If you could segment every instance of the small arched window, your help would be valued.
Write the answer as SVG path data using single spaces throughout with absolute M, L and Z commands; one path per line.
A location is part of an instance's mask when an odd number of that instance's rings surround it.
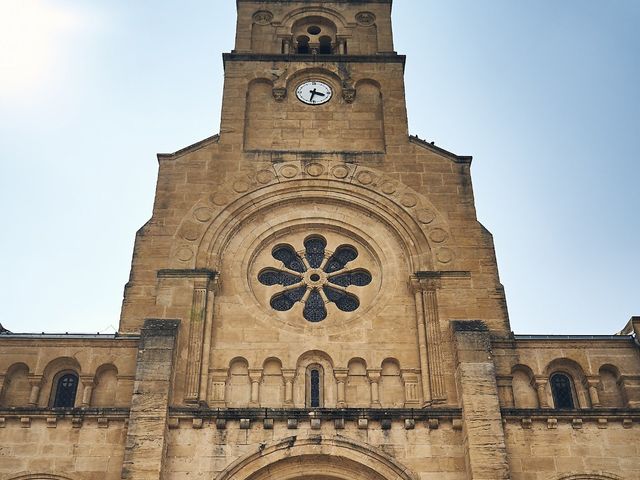
M 307 407 L 314 408 L 319 408 L 323 406 L 323 381 L 324 373 L 323 368 L 319 365 L 312 365 L 307 368 L 306 383 L 306 401 Z
M 73 408 L 75 405 L 75 401 L 78 384 L 78 376 L 74 373 L 65 373 L 59 377 L 55 385 L 55 395 L 53 403 L 53 408 Z
M 550 377 L 550 382 L 554 403 L 555 409 L 574 409 L 575 405 L 573 391 L 572 379 L 567 374 L 561 373 L 555 373 Z

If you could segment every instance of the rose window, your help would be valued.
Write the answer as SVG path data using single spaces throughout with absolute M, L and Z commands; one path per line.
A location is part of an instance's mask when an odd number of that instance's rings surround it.
M 372 276 L 367 270 L 351 266 L 358 256 L 358 252 L 353 246 L 347 245 L 340 246 L 335 252 L 326 251 L 326 240 L 321 237 L 311 237 L 304 241 L 304 251 L 297 252 L 291 245 L 280 245 L 273 250 L 272 255 L 281 265 L 276 268 L 266 268 L 258 276 L 259 283 L 269 286 L 280 285 L 283 289 L 271 297 L 270 306 L 277 311 L 289 311 L 298 303 L 304 304 L 303 317 L 310 322 L 320 322 L 327 317 L 326 304 L 333 303 L 342 312 L 353 312 L 359 308 L 360 302 L 357 296 L 348 291 L 348 287 L 363 287 L 371 284 Z

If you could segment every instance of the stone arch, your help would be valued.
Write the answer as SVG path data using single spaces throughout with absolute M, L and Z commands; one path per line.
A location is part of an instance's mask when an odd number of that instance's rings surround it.
M 405 402 L 404 386 L 401 375 L 401 369 L 400 362 L 395 358 L 387 358 L 381 362 L 380 393 L 380 402 L 383 407 L 403 407 Z
M 323 6 L 308 6 L 295 9 L 287 13 L 281 20 L 281 27 L 283 31 L 292 32 L 295 24 L 301 21 L 304 21 L 305 18 L 314 16 L 324 18 L 331 21 L 336 27 L 338 35 L 344 35 L 347 31 L 349 24 L 344 16 L 336 10 Z
M 112 407 L 116 406 L 116 401 L 118 386 L 118 370 L 116 366 L 110 363 L 101 365 L 96 371 L 91 401 L 91 406 L 102 407 Z
M 512 379 L 512 388 L 515 408 L 539 408 L 539 403 L 537 393 L 534 384 L 534 374 L 532 370 L 528 365 L 518 364 L 513 367 L 511 371 Z
M 246 94 L 244 144 L 246 149 L 253 149 L 261 147 L 261 139 L 259 132 L 272 128 L 272 124 L 276 107 L 276 101 L 273 97 L 273 93 L 274 83 L 267 78 L 261 77 L 256 77 L 249 81 Z
M 282 363 L 280 359 L 274 357 L 270 357 L 265 360 L 263 364 L 262 376 L 260 390 L 260 405 L 263 407 L 281 407 L 284 402 L 284 381 L 282 371 Z
M 559 373 L 567 375 L 572 380 L 574 392 L 574 403 L 576 408 L 591 408 L 590 400 L 586 386 L 587 380 L 582 366 L 575 360 L 568 358 L 558 358 L 550 362 L 545 369 L 545 375 L 550 379 L 554 374 Z M 554 405 L 550 382 L 547 385 L 547 396 L 550 405 Z
M 38 404 L 40 406 L 50 406 L 53 402 L 55 394 L 56 381 L 59 376 L 68 373 L 74 373 L 80 379 L 82 370 L 80 364 L 75 358 L 69 357 L 58 357 L 47 364 L 43 372 L 40 394 L 40 398 Z M 81 394 L 79 394 L 80 386 L 79 384 L 76 393 L 76 406 L 81 399 Z
M 348 374 L 346 386 L 346 402 L 349 407 L 369 407 L 371 403 L 370 385 L 367 374 L 367 364 L 364 359 L 356 357 L 351 359 L 348 363 Z
M 337 391 L 337 387 L 334 374 L 334 363 L 331 357 L 327 353 L 317 350 L 312 350 L 304 353 L 300 356 L 296 364 L 296 374 L 294 382 L 293 400 L 296 407 L 303 408 L 307 405 L 308 391 L 307 393 L 308 383 L 309 367 L 314 366 L 320 367 L 322 372 L 321 378 L 322 384 L 321 388 L 322 392 L 322 406 L 333 409 L 336 405 Z
M 598 472 L 596 473 L 576 474 L 572 474 L 557 476 L 550 477 L 549 480 L 623 480 L 623 478 L 617 475 L 611 473 L 603 472 Z
M 243 357 L 236 357 L 229 362 L 228 376 L 226 390 L 226 405 L 232 407 L 245 407 L 250 403 L 251 389 L 251 385 L 249 375 L 249 362 Z
M 620 370 L 616 366 L 609 364 L 604 364 L 599 369 L 600 384 L 598 388 L 599 398 L 602 406 L 613 408 L 620 408 L 624 407 L 626 402 L 624 389 L 621 380 Z
M 47 473 L 37 473 L 25 472 L 14 476 L 9 475 L 0 477 L 3 480 L 73 480 L 73 478 L 68 476 L 63 476 L 55 474 Z
M 260 446 L 231 464 L 217 476 L 215 480 L 265 480 L 269 478 L 280 478 L 284 480 L 292 480 L 304 477 L 311 478 L 315 475 L 320 475 L 338 480 L 418 480 L 417 475 L 381 450 L 361 442 L 343 437 L 318 435 L 307 438 L 290 437 Z
M 31 388 L 29 380 L 29 367 L 26 363 L 20 362 L 12 365 L 7 369 L 2 387 L 0 391 L 0 406 L 7 407 L 16 407 L 27 406 L 29 399 Z
M 329 201 L 333 204 L 347 205 L 375 218 L 390 228 L 406 250 L 403 254 L 408 259 L 410 271 L 449 268 L 454 260 L 453 252 L 447 243 L 451 236 L 447 222 L 434 206 L 425 198 L 408 187 L 372 168 L 329 162 L 280 164 L 271 169 L 260 170 L 253 175 L 240 175 L 229 179 L 220 190 L 196 205 L 183 221 L 178 231 L 181 241 L 175 245 L 172 254 L 176 261 L 176 266 L 217 269 L 226 246 L 243 223 L 261 215 L 280 204 L 286 204 L 304 197 L 308 200 Z

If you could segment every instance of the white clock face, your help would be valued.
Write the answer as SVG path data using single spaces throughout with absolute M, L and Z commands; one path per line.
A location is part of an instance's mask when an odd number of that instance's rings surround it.
M 319 105 L 328 102 L 332 96 L 332 90 L 330 86 L 320 81 L 308 81 L 299 85 L 296 91 L 297 98 L 308 105 Z

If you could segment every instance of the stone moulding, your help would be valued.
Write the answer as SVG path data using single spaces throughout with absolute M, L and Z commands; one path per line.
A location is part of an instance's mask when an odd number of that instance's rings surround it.
M 305 476 L 327 472 L 314 470 L 323 467 L 331 470 L 332 476 L 340 478 L 360 478 L 363 472 L 367 472 L 369 478 L 395 480 L 419 480 L 417 475 L 381 450 L 364 443 L 338 436 L 317 435 L 304 438 L 292 436 L 271 443 L 256 445 L 255 450 L 238 459 L 220 473 L 215 480 L 238 480 L 250 478 L 268 478 L 263 476 L 267 471 L 270 478 L 277 478 L 303 467 Z M 314 457 L 314 463 L 304 463 L 304 457 Z M 326 459 L 323 463 L 320 459 Z
M 451 244 L 452 234 L 445 216 L 423 195 L 374 168 L 333 161 L 303 159 L 296 161 L 278 163 L 249 174 L 245 173 L 229 178 L 219 189 L 195 204 L 179 225 L 171 257 L 176 268 L 217 269 L 226 244 L 240 224 L 263 213 L 278 204 L 295 201 L 306 194 L 309 199 L 317 198 L 321 201 L 339 202 L 375 217 L 397 235 L 409 250 L 410 271 L 451 269 L 455 264 L 455 254 Z

